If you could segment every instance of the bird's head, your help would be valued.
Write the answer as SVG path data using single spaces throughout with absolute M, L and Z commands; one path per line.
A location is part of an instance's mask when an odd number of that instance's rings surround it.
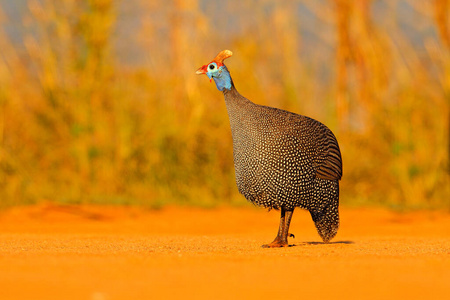
M 206 74 L 210 80 L 214 79 L 217 87 L 221 92 L 224 89 L 231 89 L 232 82 L 229 71 L 223 63 L 225 59 L 232 56 L 232 52 L 229 50 L 223 50 L 208 64 L 204 65 L 197 70 L 195 74 Z

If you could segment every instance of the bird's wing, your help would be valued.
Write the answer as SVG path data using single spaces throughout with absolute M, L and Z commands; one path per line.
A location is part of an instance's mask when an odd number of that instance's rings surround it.
M 284 116 L 284 121 L 281 127 L 282 131 L 286 130 L 294 137 L 300 139 L 301 148 L 309 157 L 316 172 L 316 176 L 322 179 L 331 180 L 340 180 L 342 176 L 342 160 L 339 145 L 336 138 L 330 129 L 320 122 L 308 117 L 283 110 L 269 107 L 263 107 L 275 112 L 276 116 Z M 277 117 L 273 124 L 276 124 L 278 119 Z M 263 124 L 268 124 L 265 118 Z
M 321 162 L 318 166 L 316 171 L 317 177 L 322 179 L 333 180 L 340 180 L 342 176 L 342 160 L 339 146 L 336 138 L 333 133 L 326 126 L 324 131 L 321 135 L 321 144 L 318 148 L 322 150 L 321 157 Z
M 315 147 L 312 147 L 310 155 L 311 155 L 314 167 L 316 171 L 316 176 L 322 179 L 331 180 L 340 180 L 342 176 L 342 160 L 339 145 L 336 138 L 330 129 L 323 124 L 313 119 L 304 116 L 305 126 L 302 126 L 306 134 L 313 139 L 312 143 Z

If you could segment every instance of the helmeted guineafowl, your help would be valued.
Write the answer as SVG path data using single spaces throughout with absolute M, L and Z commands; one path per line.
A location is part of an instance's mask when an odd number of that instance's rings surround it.
M 238 93 L 223 60 L 231 56 L 232 52 L 227 49 L 219 53 L 213 61 L 197 70 L 196 74 L 206 74 L 209 78 L 214 80 L 218 89 L 223 92 L 230 121 L 233 143 L 233 152 L 237 186 L 240 193 L 253 203 L 270 209 L 281 209 L 281 218 L 278 234 L 273 242 L 262 247 L 281 247 L 288 246 L 289 227 L 293 212 L 296 207 L 308 210 L 323 241 L 328 242 L 336 235 L 339 225 L 339 181 L 342 176 L 342 161 L 338 143 L 333 133 L 323 124 L 311 118 L 275 108 L 255 104 Z

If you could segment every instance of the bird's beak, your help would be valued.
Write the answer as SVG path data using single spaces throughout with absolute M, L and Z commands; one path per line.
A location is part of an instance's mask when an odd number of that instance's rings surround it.
M 205 65 L 201 67 L 196 71 L 196 74 L 200 75 L 202 74 L 206 74 L 207 72 L 207 65 Z

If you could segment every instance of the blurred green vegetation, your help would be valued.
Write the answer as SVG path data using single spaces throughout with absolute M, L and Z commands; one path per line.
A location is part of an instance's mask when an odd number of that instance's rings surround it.
M 231 49 L 235 54 L 227 63 L 238 90 L 256 103 L 278 107 L 316 118 L 329 126 L 338 137 L 344 161 L 344 175 L 341 185 L 341 200 L 344 205 L 385 205 L 395 208 L 450 208 L 449 152 L 450 76 L 450 1 L 345 1 L 226 1 L 173 0 L 137 1 L 142 18 L 127 35 L 132 36 L 146 56 L 135 64 L 123 63 L 117 53 L 116 26 L 124 3 L 110 0 L 30 0 L 23 22 L 26 33 L 21 37 L 23 46 L 18 46 L 4 30 L 10 19 L 0 8 L 0 207 L 48 201 L 63 203 L 132 204 L 158 207 L 168 204 L 209 206 L 222 205 L 247 205 L 235 187 L 231 135 L 223 97 L 206 78 L 195 75 L 195 70 L 212 59 L 220 50 Z M 404 24 L 398 17 L 408 9 L 421 17 Z M 377 12 L 384 4 L 383 23 L 377 20 Z M 314 22 L 303 22 L 301 16 L 305 10 Z M 314 39 L 329 47 L 314 47 Z

